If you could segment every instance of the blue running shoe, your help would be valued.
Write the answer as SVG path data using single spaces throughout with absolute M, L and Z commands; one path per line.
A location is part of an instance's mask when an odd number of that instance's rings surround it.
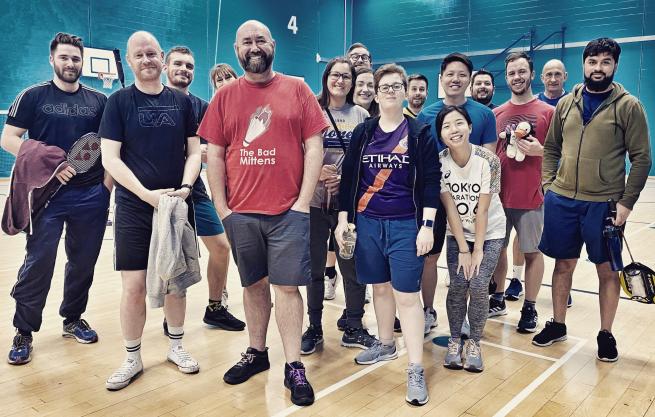
M 510 283 L 508 287 L 505 291 L 505 298 L 510 301 L 516 301 L 524 294 L 522 285 L 521 281 L 517 278 L 512 278 Z
M 98 336 L 95 330 L 93 330 L 87 322 L 83 319 L 79 319 L 75 321 L 63 326 L 63 331 L 62 336 L 68 338 L 74 338 L 78 343 L 87 344 L 94 343 L 98 341 Z
M 33 349 L 32 344 L 32 335 L 28 336 L 17 333 L 13 340 L 12 346 L 7 359 L 8 363 L 14 365 L 20 365 L 25 364 L 31 361 L 31 354 Z

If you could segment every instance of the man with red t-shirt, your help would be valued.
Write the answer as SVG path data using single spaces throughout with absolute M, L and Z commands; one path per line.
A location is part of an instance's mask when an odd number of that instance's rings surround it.
M 239 384 L 270 367 L 266 344 L 266 336 L 271 307 L 270 282 L 276 295 L 276 317 L 286 357 L 284 384 L 290 389 L 292 402 L 297 405 L 311 405 L 314 400 L 313 390 L 306 378 L 304 366 L 300 361 L 300 352 L 304 303 L 297 286 L 310 284 L 309 225 L 309 206 L 321 169 L 323 153 L 321 132 L 328 127 L 319 104 L 307 85 L 300 80 L 272 71 L 275 43 L 268 28 L 260 22 L 250 20 L 241 25 L 236 34 L 235 51 L 245 73 L 243 77 L 219 90 L 212 100 L 199 129 L 199 134 L 209 142 L 207 176 L 216 209 L 224 224 L 244 288 L 244 305 L 250 344 L 240 361 L 225 373 L 224 381 L 230 384 Z
M 542 282 L 544 270 L 543 254 L 538 249 L 543 227 L 543 194 L 541 184 L 541 168 L 543 156 L 543 146 L 553 113 L 555 108 L 533 97 L 531 83 L 534 78 L 533 62 L 525 52 L 510 53 L 505 59 L 506 81 L 511 91 L 511 99 L 493 110 L 496 117 L 496 129 L 499 137 L 496 152 L 501 162 L 501 189 L 500 196 L 507 219 L 507 229 L 505 247 L 501 253 L 494 277 L 497 286 L 496 291 L 490 298 L 489 317 L 507 314 L 503 297 L 507 267 L 507 248 L 512 228 L 516 229 L 521 252 L 525 255 L 526 267 L 525 275 L 526 291 L 524 302 L 517 328 L 518 333 L 531 333 L 536 331 L 538 318 L 536 307 L 536 298 Z

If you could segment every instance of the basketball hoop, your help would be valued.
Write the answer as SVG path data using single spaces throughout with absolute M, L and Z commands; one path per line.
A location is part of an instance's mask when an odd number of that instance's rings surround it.
M 101 79 L 103 83 L 103 88 L 106 89 L 112 89 L 113 81 L 113 80 L 117 78 L 115 74 L 98 72 L 98 79 Z

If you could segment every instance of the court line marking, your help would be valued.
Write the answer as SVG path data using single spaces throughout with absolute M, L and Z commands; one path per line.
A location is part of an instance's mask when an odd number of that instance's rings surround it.
M 533 392 L 555 372 L 569 360 L 587 343 L 587 339 L 580 339 L 576 345 L 567 352 L 534 380 L 509 401 L 505 406 L 495 413 L 493 417 L 505 417 Z
M 315 394 L 315 402 L 333 393 L 385 365 L 392 361 L 382 361 L 371 365 L 367 366 L 361 370 L 323 389 Z M 484 341 L 481 341 L 482 344 L 508 351 L 549 361 L 554 362 L 538 379 L 561 361 L 560 359 L 537 354 L 506 346 Z M 273 417 L 286 417 L 304 408 L 299 406 L 293 405 L 273 415 Z M 432 341 L 435 337 L 448 335 L 444 333 L 436 334 L 432 333 L 424 338 L 424 344 Z M 345 306 L 329 301 L 324 301 L 324 305 L 328 305 L 343 310 Z M 399 358 L 406 354 L 406 347 L 398 351 Z M 488 319 L 491 321 L 498 322 L 502 324 L 510 324 L 499 320 Z M 576 345 L 563 356 L 567 356 L 578 345 Z M 570 336 L 570 338 L 586 342 L 586 340 Z M 531 391 L 526 394 L 526 396 L 539 386 L 537 385 Z M 550 374 L 563 365 L 564 362 L 556 368 Z M 514 408 L 519 403 L 517 402 L 510 410 Z M 512 403 L 513 399 L 508 405 Z

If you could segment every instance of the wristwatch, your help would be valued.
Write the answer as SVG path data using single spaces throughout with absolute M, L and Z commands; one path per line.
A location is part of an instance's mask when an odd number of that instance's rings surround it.
M 433 220 L 425 219 L 422 222 L 422 226 L 426 227 L 430 229 L 432 229 L 434 225 L 434 221 Z
M 192 191 L 193 187 L 192 185 L 188 184 L 183 184 L 179 187 L 182 188 L 186 188 L 190 190 L 188 191 Z

